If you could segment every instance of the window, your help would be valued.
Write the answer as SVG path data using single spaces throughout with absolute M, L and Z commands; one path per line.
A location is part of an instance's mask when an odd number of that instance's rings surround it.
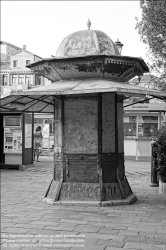
M 8 84 L 8 75 L 3 75 L 3 80 L 2 84 L 3 86 L 7 86 Z
M 13 67 L 16 68 L 18 67 L 18 60 L 14 60 L 13 63 Z
M 20 85 L 24 84 L 24 75 L 20 75 L 19 78 L 19 84 L 22 84 Z
M 13 75 L 12 78 L 12 84 L 17 84 L 18 77 L 15 75 Z
M 139 117 L 138 118 L 138 137 L 153 137 L 155 134 L 158 128 L 158 116 L 141 116 Z
M 30 75 L 26 75 L 26 79 L 25 77 L 26 81 L 26 83 L 28 86 L 31 85 L 31 76 Z
M 31 62 L 31 60 L 26 60 L 26 65 L 30 64 Z
M 41 76 L 36 75 L 36 80 L 35 85 L 41 85 Z
M 54 134 L 54 128 L 53 123 L 53 119 L 47 119 L 49 120 L 45 120 L 45 124 L 50 124 L 49 128 L 50 130 L 50 135 L 53 134 Z
M 136 116 L 124 116 L 124 136 L 128 136 L 132 137 L 134 136 L 135 138 L 136 134 L 136 123 L 137 121 Z

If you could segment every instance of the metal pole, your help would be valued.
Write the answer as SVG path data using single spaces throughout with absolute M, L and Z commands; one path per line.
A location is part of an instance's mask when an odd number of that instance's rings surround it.
M 50 157 L 50 130 L 49 132 L 49 159 Z M 49 121 L 49 131 L 50 129 L 50 119 Z
M 138 159 L 138 116 L 136 116 L 136 140 L 135 138 L 136 146 L 136 162 Z
M 158 181 L 156 167 L 157 169 L 157 146 L 154 140 L 152 138 L 151 145 L 151 183 L 149 183 L 149 186 L 156 187 L 160 186 L 159 185 Z

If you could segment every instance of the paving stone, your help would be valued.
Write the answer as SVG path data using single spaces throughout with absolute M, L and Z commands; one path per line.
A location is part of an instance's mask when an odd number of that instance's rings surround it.
M 50 225 L 51 227 L 51 225 L 56 227 L 57 226 L 61 225 L 59 224 L 61 223 L 50 222 L 49 220 L 49 222 L 41 220 L 39 221 L 33 221 L 30 223 L 28 224 L 31 225 L 41 225 L 46 226 Z
M 163 250 L 163 246 L 161 245 L 154 245 L 146 244 L 142 244 L 127 242 L 126 244 L 125 242 L 124 248 L 130 249 L 134 250 L 132 249 L 147 250 Z
M 115 247 L 122 248 L 123 247 L 125 242 L 121 241 L 107 240 L 98 240 L 96 244 L 97 245 L 105 246 L 106 248 L 106 246 Z
M 70 249 L 73 250 L 81 250 L 79 249 L 84 250 L 105 250 L 105 247 L 101 246 L 94 246 L 88 245 L 84 247 L 74 247 Z
M 77 225 L 71 224 L 63 224 L 65 225 L 62 224 L 58 226 L 47 226 L 43 229 L 47 229 L 59 231 L 63 230 L 63 231 L 67 230 L 65 231 L 71 231 L 75 230 L 76 226 Z
M 78 225 L 81 224 L 85 224 L 83 225 L 87 224 L 88 221 L 72 220 L 66 219 L 62 219 L 58 221 L 61 223 L 61 222 L 68 223 L 73 223 Z
M 26 228 L 33 229 L 33 228 L 37 229 L 41 229 L 45 227 L 45 225 L 43 225 L 37 224 L 39 225 L 33 224 L 15 224 L 11 227 L 13 228 L 17 227 L 15 228 Z
M 30 229 L 20 228 L 16 228 L 10 227 L 12 228 L 6 228 L 1 230 L 2 233 L 18 233 L 16 234 L 22 233 L 20 234 L 27 233 L 29 230 L 30 232 Z
M 120 230 L 114 229 L 112 229 L 110 228 L 105 227 L 101 229 L 97 232 L 111 235 L 117 235 L 119 231 Z
M 11 227 L 12 226 L 16 224 L 14 223 L 12 223 L 8 222 L 10 223 L 5 223 L 1 222 L 1 230 L 5 228 Z
M 111 247 L 107 247 L 103 250 L 122 250 L 124 248 Z
M 75 227 L 75 231 L 83 232 L 87 232 L 85 233 L 90 232 L 98 232 L 101 228 L 102 227 L 91 225 L 79 225 Z
M 128 235 L 137 236 L 138 234 L 138 232 L 129 230 L 120 230 L 118 234 L 119 235 Z
M 110 235 L 106 234 L 92 233 L 83 233 L 85 236 L 85 238 L 99 239 L 103 239 L 107 240 L 108 239 L 112 239 L 112 237 Z M 78 234 L 78 235 L 79 236 L 81 233 Z
M 127 229 L 127 225 L 125 224 L 120 224 L 116 223 L 118 224 L 112 223 L 108 223 L 104 222 L 106 223 L 100 222 L 88 222 L 87 225 L 91 225 L 102 226 L 114 229 L 125 229 L 123 230 Z
M 32 229 L 34 230 L 30 230 L 27 234 L 34 235 L 53 235 L 58 234 L 61 232 L 57 230 L 58 231 L 53 230 L 39 229 Z

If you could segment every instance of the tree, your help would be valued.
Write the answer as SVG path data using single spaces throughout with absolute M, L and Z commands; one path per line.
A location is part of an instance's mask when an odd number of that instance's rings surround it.
M 158 174 L 162 182 L 166 183 L 166 127 L 164 126 L 163 126 L 157 131 L 155 139 L 157 148 L 157 162 L 158 166 L 157 168 Z
M 137 22 L 136 27 L 136 29 L 140 35 L 143 42 L 148 45 L 149 48 L 148 55 L 149 60 L 148 65 L 151 70 L 159 76 L 159 80 L 157 84 L 159 88 L 160 89 L 166 92 L 166 0 L 140 0 L 140 6 L 142 10 L 142 20 L 140 21 L 136 17 Z

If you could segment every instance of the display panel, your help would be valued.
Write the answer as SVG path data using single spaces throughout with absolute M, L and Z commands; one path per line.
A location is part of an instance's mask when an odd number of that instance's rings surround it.
M 19 116 L 5 116 L 4 119 L 4 127 L 21 127 L 21 117 Z
M 5 133 L 5 143 L 8 144 L 12 144 L 13 142 L 13 133 Z

